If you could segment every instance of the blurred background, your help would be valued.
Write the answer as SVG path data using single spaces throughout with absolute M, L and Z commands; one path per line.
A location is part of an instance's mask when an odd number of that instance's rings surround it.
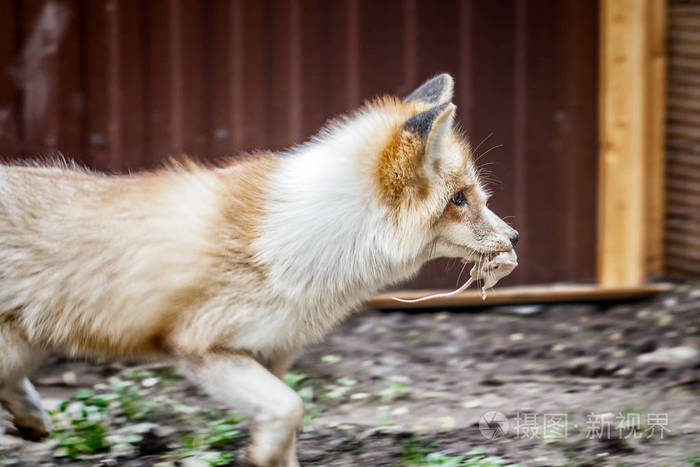
M 483 304 L 478 291 L 468 301 L 431 302 L 433 309 L 418 312 L 366 310 L 302 356 L 285 380 L 303 397 L 308 412 L 300 448 L 302 465 L 347 466 L 494 466 L 509 462 L 531 465 L 700 465 L 700 319 L 700 0 L 0 0 L 0 158 L 11 160 L 64 156 L 95 170 L 118 174 L 159 167 L 168 157 L 186 155 L 212 162 L 258 149 L 280 150 L 310 138 L 326 121 L 381 94 L 405 95 L 436 73 L 449 72 L 455 79 L 458 117 L 482 166 L 490 170 L 491 208 L 520 231 L 519 266 L 502 284 L 533 286 L 526 300 L 517 287 L 498 288 L 475 314 L 446 306 Z M 245 422 L 215 404 L 166 365 L 98 362 L 53 357 L 34 379 L 55 424 L 51 440 L 42 444 L 24 443 L 0 434 L 0 465 L 156 465 L 160 467 L 234 465 L 247 439 Z M 515 431 L 499 441 L 478 428 L 495 412 L 515 424 L 523 413 L 569 417 L 569 430 L 529 437 Z M 427 265 L 408 289 L 454 288 L 460 269 L 455 262 L 437 261 Z M 592 436 L 589 423 L 616 420 L 639 416 L 616 437 Z M 646 436 L 662 420 L 673 436 Z M 398 306 L 389 297 L 369 304 L 383 309 Z M 481 463 L 483 451 L 496 458 Z
M 557 0 L 518 1 L 318 0 L 152 0 L 4 0 L 0 7 L 0 153 L 7 158 L 31 158 L 61 154 L 100 171 L 123 172 L 158 167 L 166 157 L 187 154 L 205 161 L 258 149 L 281 149 L 308 139 L 330 118 L 357 107 L 365 100 L 385 93 L 405 95 L 430 76 L 445 71 L 455 76 L 459 119 L 483 164 L 492 173 L 493 209 L 520 230 L 520 266 L 507 283 L 593 282 L 600 277 L 600 233 L 601 155 L 603 150 L 601 68 L 605 53 L 600 23 L 601 7 L 597 1 Z M 662 248 L 647 248 L 653 266 L 642 273 L 700 274 L 699 114 L 698 85 L 700 70 L 697 3 L 671 0 L 667 24 L 662 11 L 650 11 L 663 25 L 647 45 L 640 36 L 622 47 L 637 47 L 670 64 L 668 75 L 660 74 L 656 88 L 663 102 L 653 108 L 668 138 L 656 179 L 667 178 L 656 208 Z M 427 269 L 410 287 L 453 287 L 457 269 L 440 261 Z M 664 1 L 630 1 L 627 8 L 655 10 Z M 668 120 L 662 120 L 667 101 Z M 622 192 L 625 183 L 612 185 Z
M 450 72 L 455 79 L 459 119 L 482 162 L 494 174 L 492 208 L 521 231 L 520 265 L 511 283 L 537 283 L 557 281 L 593 281 L 596 276 L 596 219 L 598 92 L 598 4 L 594 1 L 426 1 L 226 0 L 83 1 L 3 0 L 0 11 L 0 155 L 27 158 L 59 152 L 99 171 L 122 172 L 158 167 L 166 157 L 188 154 L 207 161 L 255 149 L 282 149 L 311 137 L 328 119 L 359 106 L 364 100 L 383 94 L 405 95 L 435 73 Z M 453 286 L 459 267 L 445 275 L 446 264 L 439 263 L 425 272 L 413 285 L 424 288 Z
M 308 139 L 328 119 L 359 106 L 364 100 L 386 93 L 404 95 L 435 73 L 446 71 L 455 76 L 459 119 L 482 162 L 492 174 L 492 208 L 520 231 L 520 266 L 507 283 L 593 282 L 600 278 L 601 191 L 604 105 L 601 64 L 605 59 L 600 2 L 571 0 L 503 1 L 334 0 L 152 0 L 5 0 L 0 3 L 0 153 L 6 158 L 32 158 L 60 153 L 98 171 L 125 172 L 158 167 L 166 157 L 187 154 L 206 161 L 257 149 L 281 149 Z M 700 22 L 697 2 L 671 0 L 667 23 L 658 6 L 665 2 L 638 0 L 618 8 L 650 11 L 660 26 L 647 44 L 642 35 L 621 45 L 652 53 L 670 66 L 655 85 L 662 105 L 652 104 L 667 145 L 655 145 L 657 168 L 648 189 L 661 185 L 655 207 L 659 245 L 644 251 L 653 256 L 633 283 L 650 274 L 700 274 L 700 101 L 696 84 L 700 83 Z M 427 269 L 410 287 L 453 287 L 457 269 L 440 261 Z M 612 188 L 624 193 L 610 202 L 643 194 L 625 190 L 624 181 Z

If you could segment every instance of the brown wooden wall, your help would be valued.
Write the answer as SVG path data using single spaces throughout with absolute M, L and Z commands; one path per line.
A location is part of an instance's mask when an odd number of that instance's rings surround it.
M 672 0 L 669 2 L 668 19 L 668 54 L 669 58 L 667 112 L 666 214 L 665 257 L 666 272 L 675 275 L 700 276 L 700 1 Z
M 492 207 L 520 230 L 520 267 L 509 282 L 591 281 L 595 273 L 597 22 L 597 2 L 593 0 L 381 0 L 148 0 L 3 0 L 0 7 L 0 152 L 9 157 L 34 157 L 58 151 L 96 169 L 120 172 L 157 166 L 166 156 L 187 153 L 206 160 L 257 148 L 281 148 L 309 137 L 326 119 L 354 107 L 363 100 L 381 93 L 405 94 L 426 78 L 445 70 L 457 78 L 456 101 L 460 121 L 496 179 Z M 453 286 L 458 271 L 442 262 L 427 268 L 415 284 L 422 287 Z

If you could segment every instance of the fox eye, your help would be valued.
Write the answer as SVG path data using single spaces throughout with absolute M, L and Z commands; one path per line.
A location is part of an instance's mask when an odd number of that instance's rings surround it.
M 462 206 L 466 204 L 467 203 L 467 199 L 465 195 L 464 190 L 461 190 L 454 194 L 450 200 L 451 203 L 457 206 Z

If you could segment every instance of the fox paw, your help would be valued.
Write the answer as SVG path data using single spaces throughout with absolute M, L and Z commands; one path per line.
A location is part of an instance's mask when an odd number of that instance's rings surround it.
M 48 437 L 50 433 L 49 429 L 45 426 L 25 426 L 15 424 L 6 428 L 5 433 L 9 435 L 18 437 L 29 441 L 38 442 Z

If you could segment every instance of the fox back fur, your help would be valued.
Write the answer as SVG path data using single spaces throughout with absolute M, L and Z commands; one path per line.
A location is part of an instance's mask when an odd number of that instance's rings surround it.
M 414 275 L 426 261 L 441 256 L 475 259 L 511 249 L 515 232 L 485 207 L 488 195 L 480 183 L 468 144 L 454 127 L 453 80 L 444 74 L 431 79 L 404 100 L 387 96 L 369 103 L 349 116 L 333 121 L 311 141 L 281 154 L 265 153 L 246 157 L 220 167 L 208 167 L 185 161 L 154 172 L 125 176 L 106 176 L 70 166 L 0 166 L 0 374 L 0 401 L 9 411 L 20 434 L 42 436 L 47 431 L 37 398 L 34 407 L 24 406 L 13 397 L 34 391 L 26 377 L 50 351 L 74 354 L 171 359 L 221 399 L 248 412 L 260 428 L 253 441 L 251 461 L 257 465 L 297 465 L 292 448 L 300 403 L 280 385 L 269 396 L 270 401 L 257 402 L 229 394 L 236 380 L 219 375 L 236 373 L 243 366 L 258 386 L 284 372 L 290 355 L 321 336 L 381 288 Z M 272 426 L 270 419 L 285 421 Z

